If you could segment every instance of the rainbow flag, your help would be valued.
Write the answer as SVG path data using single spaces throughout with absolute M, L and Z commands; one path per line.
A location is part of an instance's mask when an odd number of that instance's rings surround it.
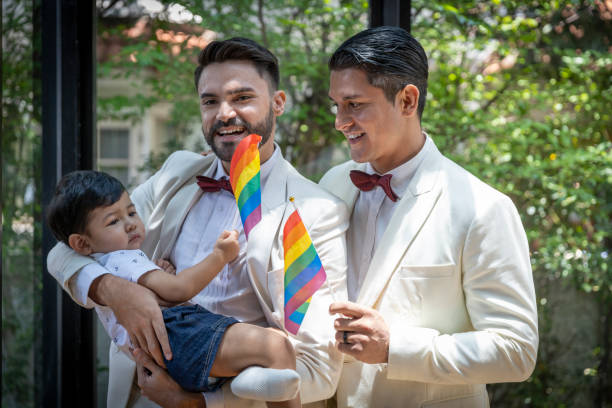
M 326 274 L 317 252 L 296 208 L 294 212 L 288 218 L 283 230 L 284 268 L 284 296 L 285 328 L 294 335 L 297 333 L 307 311 L 312 296 L 326 280 Z
M 230 168 L 230 181 L 237 203 L 246 237 L 248 239 L 249 232 L 261 219 L 261 198 L 260 175 L 260 160 L 258 144 L 261 140 L 260 135 L 252 134 L 242 140 L 237 147 L 232 157 Z

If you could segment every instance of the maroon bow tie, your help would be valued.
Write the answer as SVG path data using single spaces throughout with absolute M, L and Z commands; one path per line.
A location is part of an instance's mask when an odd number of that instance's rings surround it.
M 387 196 L 395 203 L 399 198 L 392 190 L 390 183 L 392 175 L 388 174 L 382 176 L 375 174 L 370 174 L 357 170 L 352 170 L 350 173 L 350 177 L 354 185 L 362 191 L 369 191 L 378 186 L 382 187 Z
M 218 180 L 209 177 L 203 176 L 196 176 L 198 186 L 205 192 L 217 192 L 223 189 L 233 194 L 232 188 L 230 183 L 227 178 L 222 178 Z

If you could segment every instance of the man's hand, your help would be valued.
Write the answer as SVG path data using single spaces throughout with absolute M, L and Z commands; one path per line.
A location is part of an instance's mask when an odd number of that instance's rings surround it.
M 389 328 L 381 314 L 377 311 L 373 309 L 364 307 L 351 302 L 335 302 L 329 307 L 330 314 L 340 314 L 346 316 L 334 320 L 334 327 L 336 331 L 336 345 L 339 351 L 352 356 L 358 360 L 369 364 L 384 363 L 388 363 L 389 343 Z
M 141 348 L 152 356 L 159 365 L 165 367 L 162 355 L 162 351 L 167 360 L 172 360 L 172 355 L 165 326 L 157 297 L 152 291 L 142 286 L 114 276 L 110 274 L 106 274 L 94 280 L 90 288 L 89 295 L 96 303 L 109 306 L 113 311 L 119 323 L 123 325 L 127 330 L 133 345 Z
M 141 349 L 135 349 L 133 355 L 137 364 L 137 369 L 138 385 L 141 389 L 143 395 L 165 408 L 172 408 L 177 407 L 186 408 L 190 407 L 197 408 L 205 408 L 206 406 L 203 396 L 197 393 L 190 393 L 182 389 L 168 374 L 165 370 L 160 367 Z

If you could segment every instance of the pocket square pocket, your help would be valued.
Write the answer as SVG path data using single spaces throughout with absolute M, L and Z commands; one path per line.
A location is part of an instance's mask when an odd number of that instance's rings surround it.
M 420 278 L 424 279 L 429 278 L 443 278 L 452 276 L 454 271 L 457 269 L 457 265 L 453 264 L 447 264 L 443 265 L 404 265 L 400 266 L 399 276 L 402 278 Z

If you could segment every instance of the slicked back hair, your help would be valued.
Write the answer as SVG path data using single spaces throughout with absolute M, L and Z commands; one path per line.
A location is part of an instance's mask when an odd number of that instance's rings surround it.
M 330 58 L 328 64 L 330 71 L 352 68 L 359 69 L 364 71 L 370 84 L 383 90 L 386 98 L 393 104 L 397 93 L 407 85 L 412 84 L 418 88 L 419 96 L 417 112 L 420 120 L 424 111 L 427 93 L 428 63 L 426 54 L 419 42 L 403 29 L 398 27 L 382 26 L 365 30 L 346 40 L 333 54 Z
M 118 201 L 126 190 L 119 180 L 105 173 L 96 171 L 87 170 L 85 171 L 75 171 L 64 175 L 57 185 L 54 196 L 47 208 L 47 221 L 50 228 L 57 239 L 68 245 L 69 236 L 74 233 L 85 233 L 90 213 L 97 208 L 111 205 Z
M 200 77 L 202 72 L 206 66 L 212 63 L 222 63 L 228 61 L 249 61 L 253 63 L 257 71 L 261 77 L 268 81 L 271 93 L 277 90 L 279 85 L 279 68 L 277 58 L 267 49 L 253 40 L 241 37 L 235 37 L 230 39 L 221 41 L 213 41 L 202 50 L 198 57 L 198 65 L 194 73 L 195 87 L 197 92 Z

